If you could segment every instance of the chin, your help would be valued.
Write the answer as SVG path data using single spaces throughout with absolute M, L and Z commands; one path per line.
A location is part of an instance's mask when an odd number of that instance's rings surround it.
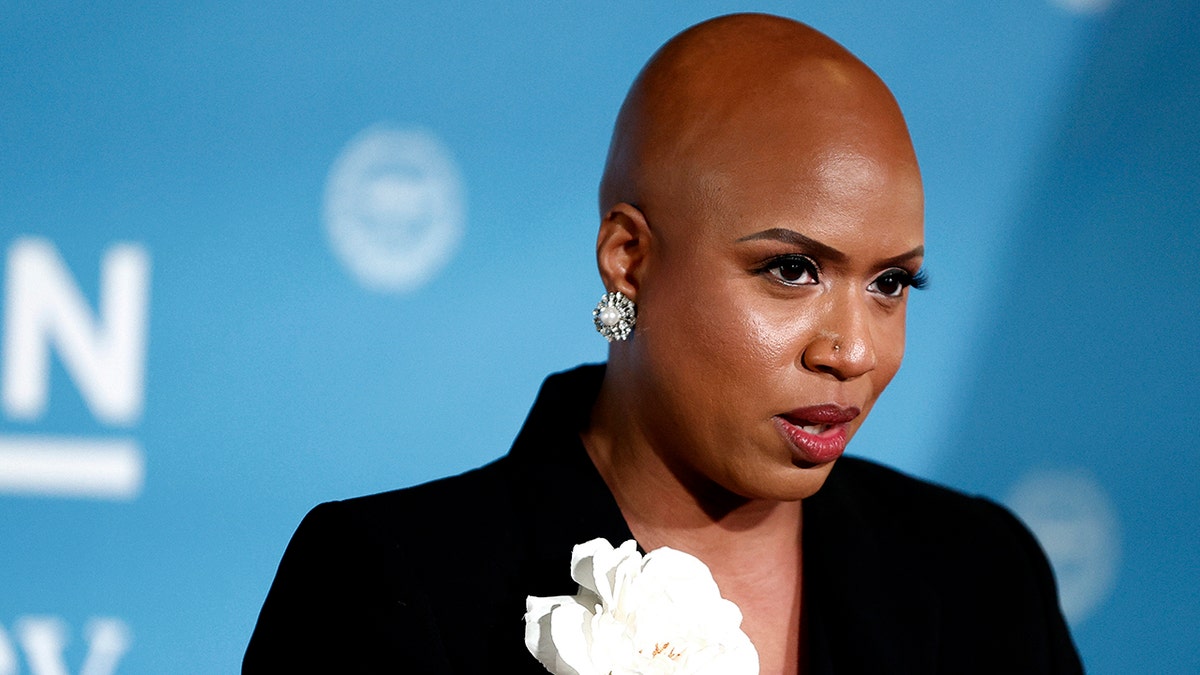
M 824 484 L 836 460 L 817 465 L 807 466 L 791 465 L 772 476 L 751 483 L 749 490 L 738 492 L 749 499 L 789 502 L 803 500 L 816 494 Z

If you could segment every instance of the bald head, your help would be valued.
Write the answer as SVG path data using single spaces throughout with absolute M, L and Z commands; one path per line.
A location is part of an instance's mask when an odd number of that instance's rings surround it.
M 703 207 L 725 191 L 729 180 L 751 179 L 759 168 L 782 165 L 810 168 L 790 176 L 791 190 L 822 190 L 820 168 L 831 153 L 870 169 L 882 162 L 917 167 L 902 115 L 888 89 L 868 67 L 831 39 L 808 26 L 786 18 L 759 14 L 740 14 L 716 18 L 686 30 L 665 44 L 649 61 L 632 86 L 618 116 L 600 188 L 601 215 L 622 201 L 649 212 L 667 207 Z
M 629 339 L 612 343 L 588 446 L 602 473 L 632 466 L 626 477 L 605 475 L 608 484 L 639 483 L 660 500 L 661 486 L 678 480 L 709 514 L 723 513 L 739 499 L 793 501 L 812 495 L 829 472 L 832 436 L 791 430 L 799 421 L 825 423 L 803 415 L 812 407 L 832 404 L 866 413 L 901 365 L 908 291 L 923 261 L 923 199 L 920 177 L 906 128 L 895 101 L 878 77 L 837 43 L 801 23 L 766 15 L 736 15 L 714 19 L 683 32 L 658 51 L 639 75 L 620 111 L 601 187 L 601 215 L 597 241 L 597 267 L 605 287 L 636 303 L 636 326 Z M 844 427 L 847 439 L 863 418 L 858 414 Z M 665 463 L 668 475 L 644 479 Z

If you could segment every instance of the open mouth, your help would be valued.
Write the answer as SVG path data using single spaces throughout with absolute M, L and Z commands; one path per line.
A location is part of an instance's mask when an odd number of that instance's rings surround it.
M 826 463 L 837 459 L 844 451 L 849 436 L 847 424 L 859 416 L 860 410 L 854 407 L 844 407 L 830 404 L 798 409 L 776 416 L 776 427 L 792 448 L 794 461 L 799 465 L 808 467 Z
M 792 424 L 807 433 L 818 436 L 823 434 L 833 427 L 835 425 L 827 424 L 797 424 L 789 420 Z

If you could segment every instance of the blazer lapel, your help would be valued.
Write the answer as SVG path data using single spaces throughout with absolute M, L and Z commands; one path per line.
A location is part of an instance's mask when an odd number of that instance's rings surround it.
M 578 587 L 569 577 L 572 548 L 576 545 L 598 537 L 607 538 L 614 546 L 633 538 L 613 497 L 584 449 L 579 433 L 588 423 L 591 409 L 603 377 L 603 366 L 585 366 L 547 379 L 509 454 L 514 502 L 526 519 L 520 528 L 526 565 L 520 572 L 520 581 L 532 596 L 574 594 Z

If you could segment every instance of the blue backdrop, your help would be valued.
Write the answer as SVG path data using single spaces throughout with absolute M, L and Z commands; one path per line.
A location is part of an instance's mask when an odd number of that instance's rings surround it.
M 186 7 L 9 1 L 0 15 L 0 337 L 0 674 L 234 672 L 283 548 L 303 513 L 316 502 L 404 486 L 478 465 L 505 452 L 544 374 L 605 356 L 589 314 L 602 289 L 594 269 L 595 191 L 616 108 L 641 63 L 669 36 L 706 17 L 747 8 L 797 16 L 842 41 L 885 77 L 906 111 L 926 180 L 930 290 L 914 297 L 907 363 L 850 450 L 1007 503 L 1032 526 L 1053 560 L 1076 639 L 1090 673 L 1200 673 L 1199 405 L 1193 391 L 1200 374 L 1200 286 L 1191 275 L 1200 247 L 1200 3 L 1184 0 L 1033 0 L 985 3 L 820 0 L 811 2 L 570 3 L 544 7 L 488 3 L 193 3 Z

